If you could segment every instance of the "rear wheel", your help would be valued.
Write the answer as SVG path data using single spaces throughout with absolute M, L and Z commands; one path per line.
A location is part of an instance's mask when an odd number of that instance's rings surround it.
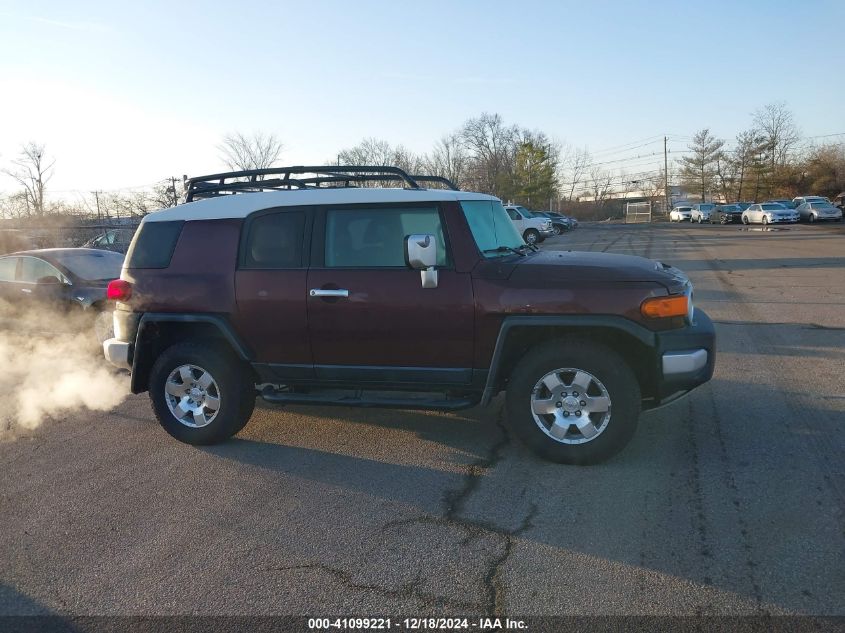
M 539 232 L 534 229 L 527 229 L 524 233 L 523 238 L 527 244 L 536 244 L 539 240 L 540 237 Z
M 627 445 L 636 430 L 641 405 L 639 383 L 625 360 L 611 349 L 601 344 L 580 340 L 571 340 L 534 348 L 517 364 L 509 380 L 506 405 L 510 426 L 528 447 L 546 459 L 565 464 L 594 464 L 608 459 Z
M 205 445 L 221 442 L 236 434 L 245 426 L 251 415 L 255 404 L 255 386 L 251 371 L 230 353 L 199 342 L 185 342 L 170 347 L 161 354 L 154 364 L 150 375 L 149 392 L 154 412 L 161 426 L 173 437 L 188 444 Z

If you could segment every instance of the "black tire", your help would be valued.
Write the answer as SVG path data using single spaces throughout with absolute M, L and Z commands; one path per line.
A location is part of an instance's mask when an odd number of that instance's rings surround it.
M 553 231 L 555 236 L 559 236 L 563 232 L 560 226 L 558 225 L 554 225 L 553 227 Z
M 541 242 L 541 237 L 538 231 L 534 229 L 528 229 L 524 232 L 523 237 L 524 241 L 528 244 L 533 244 Z
M 763 225 L 768 225 L 768 223 L 769 223 L 767 218 L 764 214 L 761 221 Z
M 507 390 L 506 403 L 509 424 L 514 433 L 533 451 L 544 458 L 558 463 L 584 465 L 599 463 L 613 456 L 627 445 L 636 431 L 641 407 L 640 389 L 636 377 L 625 360 L 611 349 L 601 344 L 578 339 L 571 339 L 536 347 L 529 351 L 518 363 L 511 374 Z M 604 385 L 610 400 L 610 417 L 605 427 L 592 439 L 583 443 L 564 443 L 551 437 L 541 429 L 532 412 L 532 396 L 535 386 L 548 373 L 560 368 L 572 368 L 589 372 Z
M 815 218 L 814 214 L 810 213 L 808 217 L 808 222 L 811 224 L 815 223 Z
M 742 216 L 741 220 L 744 225 L 749 225 L 749 221 L 747 217 L 748 216 Z
M 155 415 L 162 427 L 172 436 L 182 442 L 194 445 L 208 445 L 222 442 L 238 433 L 246 425 L 254 409 L 256 396 L 254 379 L 250 368 L 231 353 L 207 342 L 190 341 L 172 345 L 160 355 L 152 367 L 149 380 L 149 394 Z M 206 426 L 194 428 L 182 424 L 169 409 L 165 394 L 165 383 L 172 372 L 183 365 L 192 365 L 204 369 L 213 377 L 219 392 L 220 407 L 212 421 Z

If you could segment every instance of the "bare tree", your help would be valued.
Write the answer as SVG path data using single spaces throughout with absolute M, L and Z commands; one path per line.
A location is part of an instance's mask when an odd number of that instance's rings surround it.
M 790 153 L 800 139 L 800 133 L 794 121 L 793 114 L 787 107 L 785 102 L 776 102 L 765 106 L 754 113 L 754 124 L 771 148 L 770 161 L 773 168 L 783 166 L 787 163 Z
M 266 134 L 259 132 L 247 136 L 239 132 L 224 135 L 222 143 L 218 147 L 223 161 L 231 170 L 241 170 L 264 169 L 274 166 L 278 160 L 283 149 L 283 145 L 278 137 L 274 133 Z
M 605 170 L 601 167 L 596 165 L 591 168 L 589 173 L 590 177 L 591 187 L 594 202 L 599 208 L 603 207 L 611 191 L 613 179 L 611 172 Z
M 576 190 L 586 174 L 591 160 L 590 154 L 586 147 L 565 151 L 561 161 L 561 166 L 562 194 L 568 202 L 572 201 Z
M 515 126 L 506 126 L 500 115 L 484 113 L 480 117 L 467 119 L 460 132 L 461 141 L 472 156 L 470 172 L 471 186 L 478 191 L 492 193 L 502 198 L 512 187 L 512 178 L 515 162 L 515 158 L 521 139 L 520 129 Z
M 52 176 L 55 160 L 50 160 L 46 158 L 44 145 L 33 142 L 29 142 L 23 146 L 18 159 L 12 161 L 14 168 L 2 170 L 24 188 L 25 201 L 28 215 L 34 214 L 41 217 L 45 210 L 45 196 L 46 186 Z
M 342 150 L 338 154 L 337 160 L 339 165 L 378 166 L 392 166 L 399 167 L 411 175 L 424 169 L 425 158 L 416 154 L 402 145 L 393 147 L 386 141 L 373 138 L 366 138 L 356 146 Z M 396 181 L 387 180 L 367 182 L 368 186 L 395 186 Z
M 342 150 L 338 153 L 338 163 L 344 165 L 364 165 L 385 166 L 394 164 L 394 150 L 388 142 L 371 137 L 363 139 L 361 143 L 353 147 Z
M 469 164 L 469 157 L 457 134 L 453 133 L 442 137 L 436 144 L 431 153 L 424 158 L 425 171 L 433 175 L 445 177 L 461 188 L 465 186 Z

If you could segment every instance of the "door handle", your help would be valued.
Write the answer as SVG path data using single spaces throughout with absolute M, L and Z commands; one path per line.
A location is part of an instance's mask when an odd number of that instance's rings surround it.
M 21 290 L 23 293 L 30 294 L 32 293 L 32 290 L 28 288 L 22 288 Z
M 348 298 L 349 294 L 349 291 L 345 289 L 311 289 L 309 293 L 311 297 L 334 297 L 336 298 L 340 297 L 344 298 Z

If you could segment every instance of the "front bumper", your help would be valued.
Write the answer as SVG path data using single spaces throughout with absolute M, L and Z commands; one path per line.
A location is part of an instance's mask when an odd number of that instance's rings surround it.
M 705 312 L 696 307 L 692 324 L 680 329 L 656 333 L 657 342 L 658 376 L 657 394 L 658 400 L 662 402 L 689 391 L 711 379 L 715 364 L 715 329 L 711 320 Z
M 549 237 L 554 236 L 554 232 L 553 228 L 550 228 L 546 229 L 539 229 L 539 233 L 544 237 Z

